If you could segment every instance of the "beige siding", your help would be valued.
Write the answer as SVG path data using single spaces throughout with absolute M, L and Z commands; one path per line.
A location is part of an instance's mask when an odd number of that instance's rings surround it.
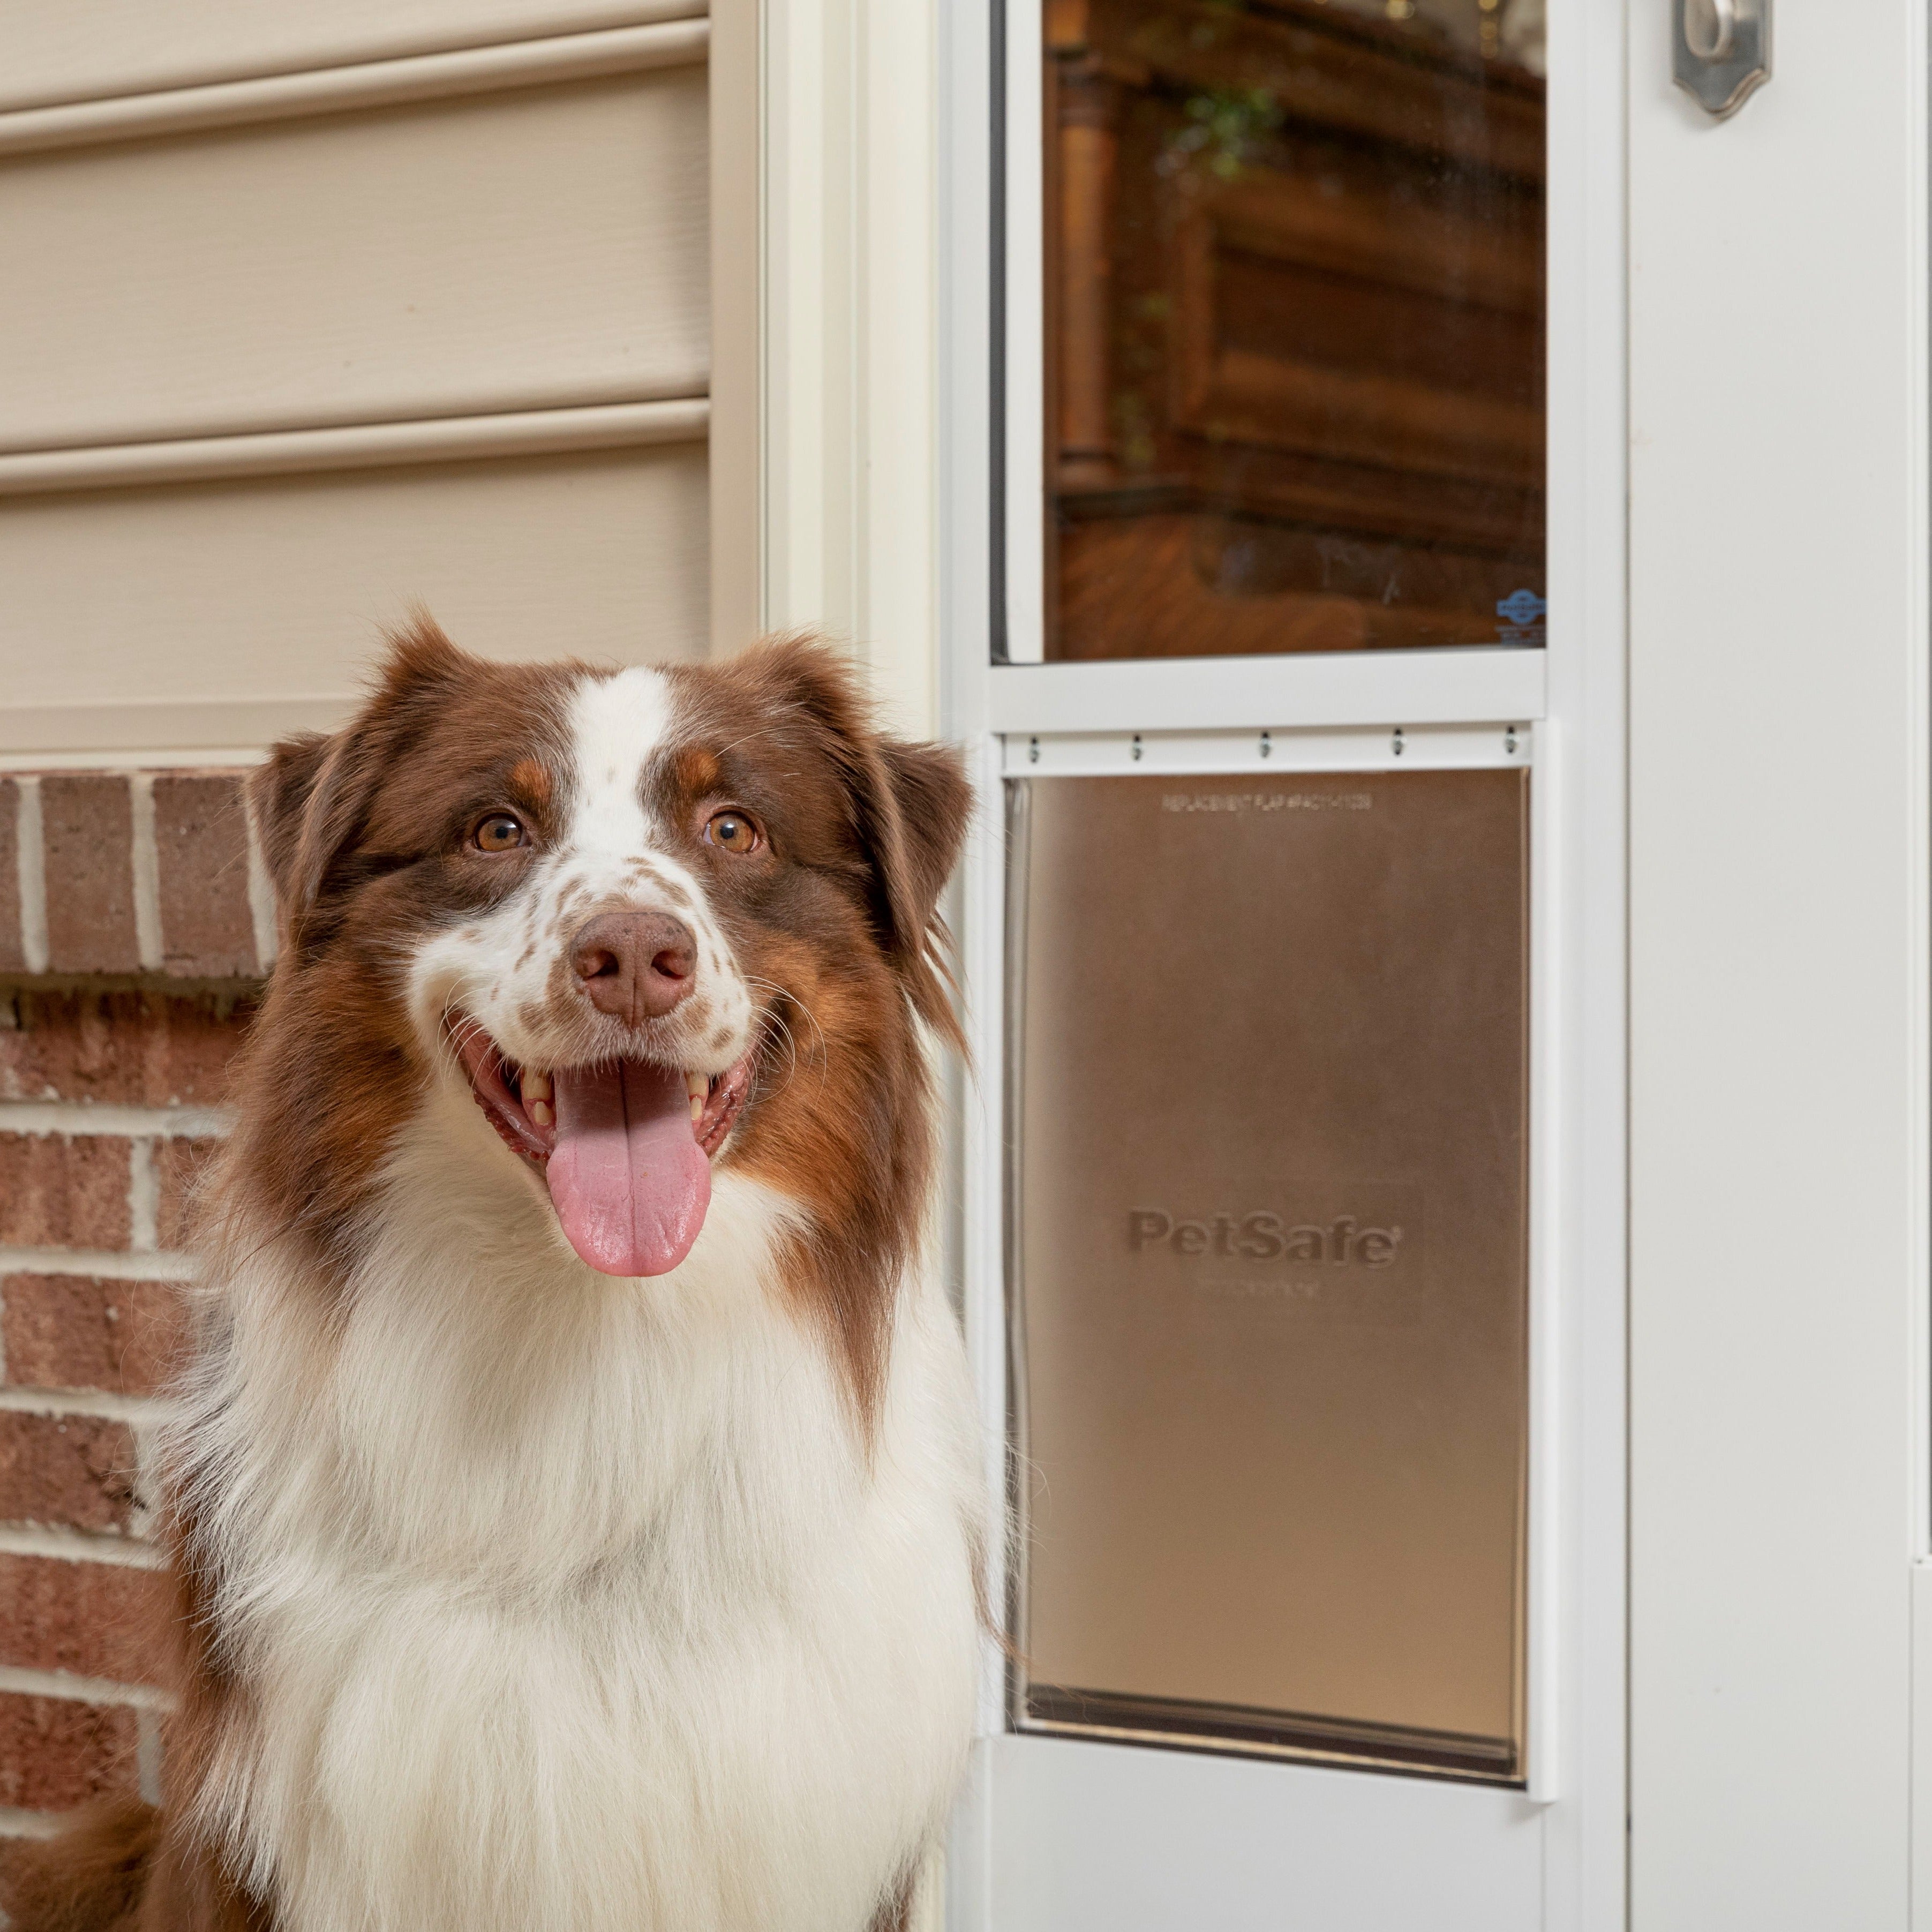
M 481 92 L 472 62 L 442 98 L 344 106 L 343 69 L 290 106 L 273 82 L 244 88 L 246 116 L 226 127 L 106 139 L 97 117 L 60 147 L 0 112 L 0 260 L 8 265 L 0 350 L 0 755 L 236 748 L 344 714 L 385 626 L 420 601 L 470 647 L 502 657 L 572 652 L 630 662 L 698 656 L 707 649 L 710 574 L 707 453 L 701 435 L 710 365 L 707 86 L 702 23 L 631 36 L 606 78 L 560 79 L 553 48 L 500 45 Z M 0 0 L 0 54 L 19 101 L 285 68 L 290 64 L 692 16 L 700 8 L 647 4 L 567 15 L 521 4 L 298 7 L 290 0 L 192 0 L 168 9 L 170 32 L 107 44 L 138 10 L 116 3 L 65 10 Z M 609 406 L 596 434 L 540 412 Z M 690 398 L 673 430 L 641 422 L 667 398 Z M 140 484 L 130 472 L 164 455 L 173 482 Z M 28 479 L 58 464 L 58 494 Z M 106 38 L 67 34 L 70 13 Z
M 420 599 L 467 648 L 506 658 L 574 653 L 626 662 L 699 656 L 706 646 L 707 568 L 704 451 L 690 446 L 0 500 L 0 577 L 8 676 L 0 712 L 0 746 L 62 748 L 80 736 L 108 747 L 233 742 L 274 700 L 301 700 L 289 723 L 321 723 L 355 688 L 379 629 Z
M 706 379 L 705 74 L 688 66 L 583 86 L 535 89 L 194 136 L 28 154 L 0 167 L 0 260 L 62 264 L 58 274 L 14 276 L 0 314 L 0 447 L 32 448 L 703 392 Z
M 0 0 L 0 110 L 167 88 L 379 58 L 704 15 L 704 0 Z

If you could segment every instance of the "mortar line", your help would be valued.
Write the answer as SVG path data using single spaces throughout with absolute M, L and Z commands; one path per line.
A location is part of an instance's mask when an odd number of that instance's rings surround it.
M 172 1709 L 175 1700 L 167 1694 L 154 1688 L 86 1676 L 59 1670 L 43 1670 L 25 1666 L 0 1665 L 0 1692 L 164 1711 Z
M 0 1100 L 0 1131 L 82 1136 L 92 1135 L 169 1137 L 220 1138 L 230 1130 L 234 1117 L 228 1109 L 209 1107 L 180 1106 L 147 1107 L 115 1102 L 54 1100 Z
M 72 1562 L 90 1562 L 146 1570 L 161 1570 L 168 1567 L 166 1553 L 154 1545 L 130 1538 L 37 1524 L 0 1522 L 0 1554 Z
M 278 937 L 274 890 L 259 836 L 254 812 L 245 807 L 245 791 L 244 813 L 248 855 L 248 894 L 258 967 L 265 975 L 272 969 L 277 954 Z
M 157 1397 L 129 1396 L 108 1390 L 0 1386 L 0 1412 L 31 1414 L 52 1418 L 74 1418 L 116 1420 L 135 1428 L 156 1426 L 172 1418 L 177 1412 L 176 1405 Z
M 194 1280 L 197 1270 L 193 1258 L 187 1254 L 164 1250 L 138 1254 L 122 1250 L 106 1251 L 22 1246 L 0 1247 L 0 1274 L 26 1274 L 82 1276 L 98 1279 L 184 1283 Z
M 46 974 L 50 961 L 45 884 L 44 818 L 40 778 L 38 775 L 22 775 L 17 779 L 19 804 L 16 838 L 22 955 L 29 974 Z
M 159 868 L 154 794 L 154 774 L 149 770 L 129 774 L 131 825 L 131 863 L 138 958 L 142 970 L 157 974 L 163 969 L 164 958 L 159 896 Z
M 159 1246 L 158 1228 L 159 1184 L 155 1159 L 155 1142 L 152 1137 L 140 1136 L 130 1139 L 128 1157 L 129 1246 L 133 1251 L 154 1252 Z

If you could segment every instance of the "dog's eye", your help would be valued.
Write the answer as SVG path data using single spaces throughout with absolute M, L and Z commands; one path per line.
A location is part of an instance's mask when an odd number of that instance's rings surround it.
M 756 850 L 760 842 L 760 836 L 755 824 L 745 813 L 728 808 L 714 813 L 706 824 L 705 836 L 709 842 L 728 851 L 742 856 Z
M 472 842 L 477 848 L 486 853 L 501 853 L 516 849 L 526 843 L 527 834 L 519 819 L 508 813 L 494 813 L 481 820 L 472 833 Z

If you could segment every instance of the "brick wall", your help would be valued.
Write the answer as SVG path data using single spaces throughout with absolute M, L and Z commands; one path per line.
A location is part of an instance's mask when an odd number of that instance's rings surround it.
M 273 941 L 270 896 L 245 829 L 236 772 L 50 772 L 0 776 L 0 1835 L 45 1830 L 52 1815 L 109 1788 L 158 1789 L 164 1581 L 148 1534 L 143 1470 L 180 1326 L 183 1214 L 198 1160 L 226 1130 L 225 1078 Z

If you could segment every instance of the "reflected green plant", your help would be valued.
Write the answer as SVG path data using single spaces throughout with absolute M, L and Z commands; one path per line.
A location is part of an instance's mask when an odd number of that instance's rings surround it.
M 1188 98 L 1184 110 L 1188 124 L 1169 135 L 1162 164 L 1162 172 L 1174 172 L 1198 158 L 1208 171 L 1222 181 L 1235 180 L 1261 146 L 1282 125 L 1286 112 L 1272 92 L 1265 88 L 1219 88 L 1202 92 Z
M 1118 466 L 1126 472 L 1144 474 L 1155 468 L 1158 451 L 1154 434 L 1154 414 L 1148 398 L 1136 389 L 1118 389 L 1112 400 L 1112 413 Z

